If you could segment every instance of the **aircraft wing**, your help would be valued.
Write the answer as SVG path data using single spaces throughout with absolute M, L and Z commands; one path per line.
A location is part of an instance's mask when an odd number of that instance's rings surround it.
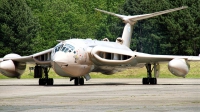
M 95 63 L 97 65 L 102 66 L 100 65 L 114 66 L 126 64 L 130 64 L 134 62 L 135 54 L 134 52 L 129 49 L 121 49 L 108 47 L 102 46 L 95 46 L 90 52 L 90 58 L 94 64 Z
M 46 65 L 50 65 L 51 63 L 51 56 L 52 48 L 38 53 L 36 53 L 32 55 L 26 56 L 21 56 L 23 57 L 19 56 L 16 56 L 16 54 L 9 54 L 3 58 L 0 58 L 0 62 L 4 61 L 9 60 L 20 62 L 29 62 Z
M 180 59 L 184 59 L 188 61 L 200 61 L 200 57 L 198 56 L 184 56 L 170 55 L 154 55 L 142 53 L 137 52 L 136 57 L 138 62 L 143 63 L 153 63 L 162 62 L 166 62 L 171 61 L 171 60 L 176 58 Z
M 139 63 L 155 63 L 168 62 L 172 60 L 177 58 L 180 59 L 184 59 L 187 61 L 200 61 L 200 57 L 198 56 L 186 56 L 168 55 L 155 55 L 143 53 L 131 51 L 132 50 L 126 50 L 122 49 L 112 48 L 100 46 L 97 46 L 93 48 L 90 53 L 91 60 L 97 65 L 102 66 L 119 66 L 123 65 L 134 66 Z

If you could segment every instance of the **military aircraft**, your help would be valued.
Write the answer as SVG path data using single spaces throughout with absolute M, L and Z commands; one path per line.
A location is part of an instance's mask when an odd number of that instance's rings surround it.
M 187 8 L 186 6 L 182 6 L 182 7 L 171 9 L 153 13 L 139 15 L 129 16 L 117 14 L 98 9 L 95 10 L 121 18 L 125 25 L 121 39 L 117 37 L 116 42 L 111 42 L 106 38 L 102 40 L 83 39 L 79 39 L 59 40 L 57 45 L 53 48 L 48 49 L 44 51 L 28 56 L 21 56 L 17 54 L 13 53 L 8 54 L 1 58 L 0 59 L 0 72 L 4 75 L 8 77 L 13 77 L 20 78 L 24 71 L 26 67 L 26 63 L 29 62 L 35 63 L 34 78 L 39 78 L 39 85 L 53 85 L 53 78 L 49 78 L 48 75 L 49 69 L 52 68 L 60 76 L 66 77 L 70 77 L 70 80 L 74 80 L 74 85 L 84 85 L 84 78 L 89 81 L 90 77 L 89 72 L 100 72 L 104 74 L 113 74 L 117 72 L 128 68 L 135 67 L 142 67 L 146 66 L 147 72 L 147 77 L 143 78 L 142 83 L 145 84 L 157 84 L 157 78 L 159 75 L 160 68 L 159 63 L 165 62 L 169 62 L 168 65 L 169 71 L 176 76 L 185 77 L 189 71 L 190 67 L 188 61 L 199 61 L 200 57 L 196 56 L 185 56 L 163 55 L 155 55 L 149 54 L 133 51 L 129 48 L 133 29 L 133 25 L 139 20 L 141 20 L 168 13 L 175 11 L 181 10 Z M 151 75 L 154 70 L 154 76 Z

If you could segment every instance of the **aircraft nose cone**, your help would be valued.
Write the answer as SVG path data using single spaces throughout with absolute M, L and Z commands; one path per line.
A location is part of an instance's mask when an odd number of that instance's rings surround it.
M 63 52 L 59 51 L 57 52 L 56 52 L 52 58 L 53 58 L 52 65 L 52 67 L 57 74 L 61 76 L 66 76 L 67 74 L 64 70 L 63 68 L 66 68 L 68 64 L 68 58 L 66 54 Z
M 52 60 L 60 66 L 64 66 L 62 65 L 66 66 L 67 64 L 67 60 L 68 62 L 66 54 L 63 52 L 58 52 L 60 51 L 56 52 L 53 58 L 55 60 Z

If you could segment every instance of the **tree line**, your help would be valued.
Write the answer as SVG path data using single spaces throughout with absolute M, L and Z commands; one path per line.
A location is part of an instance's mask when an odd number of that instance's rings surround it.
M 122 0 L 47 0 L 0 0 L 0 39 L 1 37 L 0 46 L 0 56 L 2 57 L 7 54 L 13 52 L 22 55 L 29 55 L 53 47 L 57 44 L 56 40 L 64 40 L 72 38 L 91 38 L 100 40 L 107 37 L 111 41 L 115 41 L 116 37 L 121 37 L 124 25 L 118 18 L 95 11 L 94 8 L 97 8 L 120 14 L 129 15 L 134 15 L 150 13 L 183 6 L 188 6 L 188 8 L 183 10 L 160 16 L 145 20 L 138 21 L 135 25 L 132 37 L 131 49 L 141 52 L 156 54 L 190 55 L 198 55 L 200 51 L 200 0 Z

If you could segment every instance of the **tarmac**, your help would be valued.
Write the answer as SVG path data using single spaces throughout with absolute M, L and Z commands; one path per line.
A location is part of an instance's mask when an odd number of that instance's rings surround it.
M 0 112 L 147 112 L 145 111 L 152 112 L 200 112 L 200 79 L 184 79 L 180 78 L 176 79 L 162 79 L 158 78 L 158 85 L 141 85 L 142 79 L 92 79 L 84 83 L 86 84 L 82 86 L 74 86 L 72 81 L 71 83 L 68 79 L 54 79 L 55 84 L 52 86 L 38 86 L 38 79 L 0 79 Z

